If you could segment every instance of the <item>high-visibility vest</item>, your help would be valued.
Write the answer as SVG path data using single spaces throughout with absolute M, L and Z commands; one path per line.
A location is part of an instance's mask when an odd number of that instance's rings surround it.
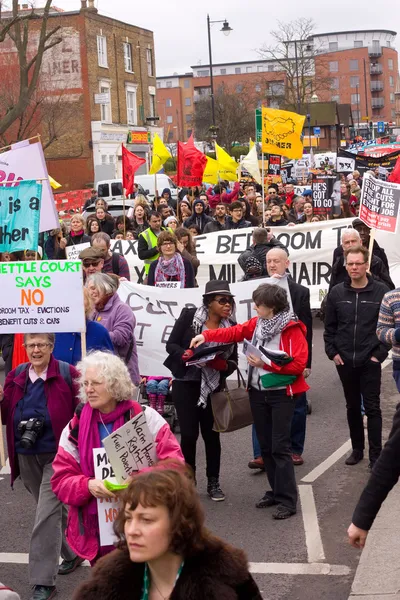
M 157 246 L 157 237 L 151 229 L 150 227 L 143 231 L 139 236 L 143 236 L 147 243 L 148 249 L 153 248 Z M 151 263 L 159 258 L 159 254 L 156 254 L 148 259 L 144 259 L 145 271 L 146 275 L 148 275 Z

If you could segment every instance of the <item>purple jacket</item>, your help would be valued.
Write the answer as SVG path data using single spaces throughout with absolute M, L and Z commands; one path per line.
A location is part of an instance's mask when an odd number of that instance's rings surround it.
M 57 447 L 63 429 L 73 417 L 75 409 L 79 402 L 77 384 L 73 381 L 71 389 L 60 373 L 58 362 L 55 358 L 51 356 L 47 372 L 47 377 L 44 386 L 49 414 Z M 2 419 L 6 426 L 6 434 L 11 473 L 11 486 L 19 474 L 18 456 L 15 452 L 14 439 L 14 415 L 17 404 L 23 398 L 29 370 L 28 368 L 15 377 L 15 368 L 7 376 L 4 388 L 4 399 L 1 405 Z M 72 380 L 76 380 L 80 374 L 71 364 L 69 367 Z
M 122 301 L 116 293 L 109 300 L 102 311 L 94 313 L 93 320 L 101 323 L 109 332 L 114 348 L 116 354 L 125 361 L 126 358 L 130 352 L 130 358 L 127 365 L 132 381 L 135 385 L 139 385 L 140 379 L 136 341 L 134 335 L 136 320 L 134 314 L 129 306 Z

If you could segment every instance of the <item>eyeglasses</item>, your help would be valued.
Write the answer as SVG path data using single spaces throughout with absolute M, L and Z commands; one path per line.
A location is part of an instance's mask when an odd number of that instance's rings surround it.
M 273 195 L 277 194 L 276 190 L 272 190 L 274 191 L 269 191 L 268 193 L 269 195 Z
M 166 246 L 175 246 L 175 243 L 171 241 L 165 241 L 167 242 L 163 242 L 161 245 L 161 247 Z
M 99 264 L 100 260 L 84 260 L 83 262 L 83 266 L 86 267 L 93 266 L 97 266 Z
M 218 304 L 222 306 L 227 304 L 232 305 L 234 301 L 232 297 L 223 297 L 214 300 L 218 303 Z
M 44 350 L 47 346 L 51 346 L 53 344 L 47 343 L 31 343 L 27 344 L 23 344 L 26 349 L 30 351 L 36 349 L 34 348 L 38 348 L 40 350 Z
M 347 263 L 346 266 L 351 268 L 352 267 L 359 267 L 365 264 L 366 264 L 367 261 L 365 261 L 361 263 L 357 262 L 349 263 Z

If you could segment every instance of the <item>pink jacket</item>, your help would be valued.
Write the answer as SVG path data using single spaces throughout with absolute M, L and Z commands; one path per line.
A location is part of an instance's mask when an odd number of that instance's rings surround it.
M 89 504 L 98 502 L 90 493 L 88 487 L 89 480 L 95 477 L 88 477 L 81 472 L 79 457 L 79 448 L 71 441 L 70 432 L 78 426 L 79 418 L 75 415 L 62 433 L 57 454 L 52 464 L 54 473 L 51 479 L 52 489 L 61 502 L 69 506 L 68 521 L 66 535 L 69 544 L 72 550 L 81 557 L 91 561 L 97 556 L 99 549 L 99 540 L 98 531 L 93 531 L 93 524 L 89 515 Z M 147 423 L 156 443 L 158 460 L 173 459 L 184 461 L 180 446 L 168 424 L 158 412 L 146 406 L 145 413 Z M 135 416 L 141 412 L 142 408 L 139 403 L 132 401 L 131 416 Z

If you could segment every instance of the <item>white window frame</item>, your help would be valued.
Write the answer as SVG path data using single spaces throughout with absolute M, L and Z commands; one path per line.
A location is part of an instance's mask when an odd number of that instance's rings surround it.
M 105 68 L 108 68 L 107 47 L 107 38 L 103 35 L 97 35 L 97 48 L 98 62 L 98 66 Z
M 146 56 L 147 70 L 148 76 L 154 76 L 153 67 L 153 55 L 152 48 L 146 48 Z
M 132 44 L 128 42 L 124 42 L 123 45 L 124 56 L 124 60 L 125 72 L 133 73 L 133 67 L 132 48 Z
M 138 121 L 137 100 L 137 85 L 130 84 L 125 86 L 125 91 L 127 114 L 127 125 L 137 125 Z M 133 106 L 129 106 L 129 100 L 131 97 L 132 94 L 135 100 Z
M 167 115 L 166 119 L 166 123 L 168 124 L 172 124 L 173 122 L 173 116 L 171 115 Z
M 172 99 L 168 98 L 167 97 L 165 101 L 165 105 L 167 108 L 171 108 L 172 106 Z
M 99 81 L 99 93 L 109 93 L 109 102 L 106 104 L 100 104 L 101 122 L 106 123 L 112 123 L 112 117 L 111 94 L 111 85 L 109 81 Z

